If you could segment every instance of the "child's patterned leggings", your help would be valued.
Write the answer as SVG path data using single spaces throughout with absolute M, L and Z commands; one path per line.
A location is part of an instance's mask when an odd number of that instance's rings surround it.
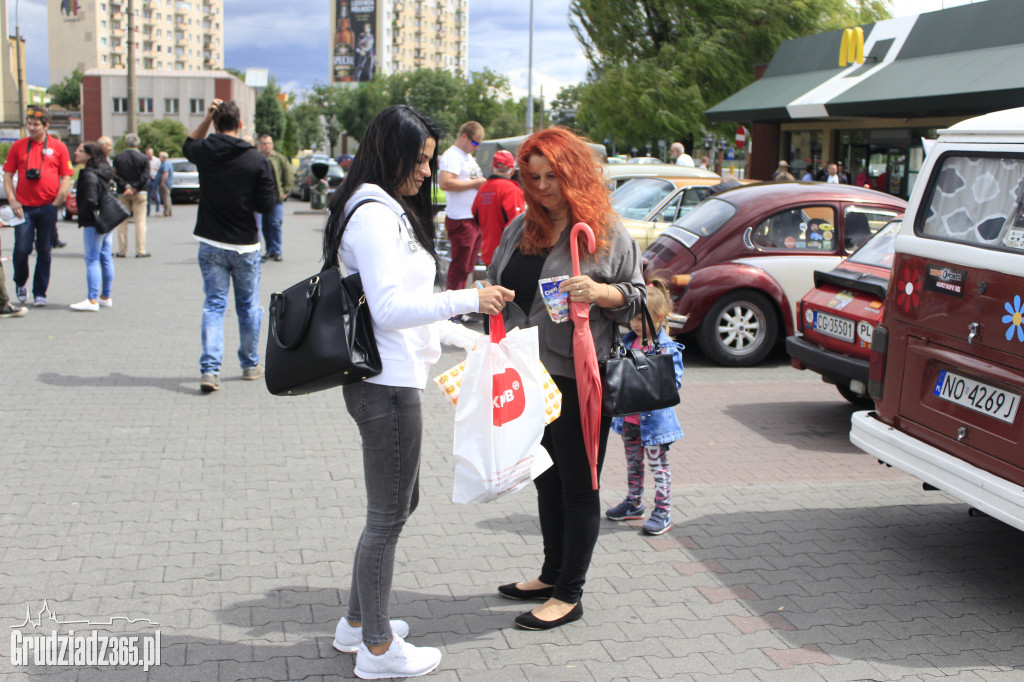
M 633 502 L 641 502 L 644 491 L 645 459 L 652 472 L 655 489 L 655 508 L 669 509 L 671 502 L 671 475 L 667 456 L 669 444 L 644 446 L 641 441 L 641 434 L 639 424 L 623 423 L 622 435 L 627 465 L 628 496 Z

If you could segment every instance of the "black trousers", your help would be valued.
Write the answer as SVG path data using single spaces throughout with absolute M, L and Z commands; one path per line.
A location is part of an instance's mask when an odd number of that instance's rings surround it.
M 534 480 L 538 495 L 538 508 L 543 539 L 544 561 L 539 579 L 546 584 L 555 585 L 554 598 L 573 604 L 580 600 L 600 528 L 601 510 L 599 491 L 593 490 L 589 462 L 586 454 L 575 379 L 553 375 L 553 380 L 562 393 L 562 411 L 560 417 L 546 427 L 542 442 L 554 465 Z M 611 419 L 603 416 L 600 427 L 600 443 L 598 459 L 598 476 L 603 463 Z

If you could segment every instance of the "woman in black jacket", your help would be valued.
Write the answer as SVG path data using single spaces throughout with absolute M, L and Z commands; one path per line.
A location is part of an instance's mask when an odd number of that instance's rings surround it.
M 113 176 L 113 170 L 102 147 L 98 143 L 88 142 L 79 145 L 75 152 L 75 163 L 84 164 L 76 184 L 76 194 L 78 209 L 78 224 L 83 230 L 84 254 L 86 266 L 88 295 L 86 299 L 69 307 L 74 310 L 97 312 L 99 307 L 112 307 L 111 290 L 114 274 L 112 251 L 113 230 L 102 235 L 96 230 L 95 214 L 98 210 L 102 192 L 109 191 L 109 184 Z

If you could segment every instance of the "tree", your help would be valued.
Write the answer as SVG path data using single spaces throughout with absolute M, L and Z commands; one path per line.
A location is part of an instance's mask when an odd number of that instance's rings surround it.
M 768 61 L 784 40 L 873 21 L 888 16 L 886 0 L 647 0 L 625 3 L 614 0 L 572 0 L 570 5 L 571 25 L 591 64 L 592 81 L 582 92 L 579 118 L 601 129 L 588 131 L 594 138 L 606 134 L 624 142 L 643 142 L 634 138 L 643 134 L 645 141 L 701 137 L 706 126 L 703 111 L 753 81 L 752 65 Z M 646 122 L 642 127 L 629 119 Z
M 567 85 L 561 89 L 550 105 L 550 120 L 552 124 L 565 126 L 571 128 L 577 128 L 577 113 L 582 99 L 582 95 L 585 89 L 583 84 Z
M 188 131 L 183 123 L 177 120 L 165 118 L 145 123 L 139 125 L 138 133 L 141 143 L 139 148 L 144 149 L 152 147 L 155 154 L 165 150 L 172 157 L 181 155 L 184 142 L 188 135 Z M 123 147 L 123 137 L 117 143 Z
M 80 106 L 80 89 L 83 77 L 83 72 L 76 68 L 70 75 L 61 81 L 50 86 L 47 91 L 52 96 L 52 103 L 63 108 L 71 110 L 77 110 Z
M 255 125 L 255 131 L 258 135 L 269 134 L 277 141 L 284 136 L 285 120 L 285 114 L 278 97 L 279 91 L 275 82 L 271 79 L 256 100 L 254 121 Z
M 291 107 L 288 113 L 288 118 L 292 123 L 295 131 L 297 148 L 299 150 L 319 148 L 324 141 L 324 134 L 320 111 L 316 105 L 308 102 Z
M 298 149 L 297 135 L 294 120 L 290 117 L 285 117 L 285 130 L 282 136 L 279 151 L 288 158 L 292 158 L 296 156 Z
M 492 134 L 491 129 L 494 125 L 494 121 L 504 113 L 503 100 L 511 99 L 511 91 L 509 79 L 505 76 L 485 67 L 482 71 L 470 73 L 470 79 L 462 88 L 462 95 L 463 105 L 457 117 L 459 124 L 466 121 L 475 120 L 482 124 L 488 137 L 493 138 L 498 136 Z

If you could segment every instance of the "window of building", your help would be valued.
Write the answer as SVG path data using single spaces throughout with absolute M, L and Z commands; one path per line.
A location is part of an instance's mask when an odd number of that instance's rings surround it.
M 106 3 L 101 3 L 100 6 L 100 10 L 102 11 L 106 11 Z
M 179 114 L 179 98 L 164 98 L 164 114 Z
M 108 60 L 107 55 L 106 56 L 105 54 L 101 56 L 101 60 L 103 64 L 106 64 Z
M 121 97 L 113 97 L 113 107 L 112 109 L 113 113 L 127 113 L 127 98 Z M 106 56 L 104 56 L 104 61 L 106 61 Z
M 100 42 L 102 46 L 106 46 L 108 43 L 107 38 L 105 37 L 101 37 Z
M 105 28 L 104 29 L 107 27 L 107 23 L 106 20 L 101 20 L 100 22 L 101 28 Z
M 143 114 L 153 114 L 153 98 L 138 98 L 138 113 Z
M 204 99 L 200 98 L 194 98 L 190 100 L 190 113 L 195 115 L 196 114 L 205 114 L 205 103 Z
M 154 68 L 153 67 L 153 59 L 151 58 L 144 58 L 143 63 L 143 68 L 150 69 Z

